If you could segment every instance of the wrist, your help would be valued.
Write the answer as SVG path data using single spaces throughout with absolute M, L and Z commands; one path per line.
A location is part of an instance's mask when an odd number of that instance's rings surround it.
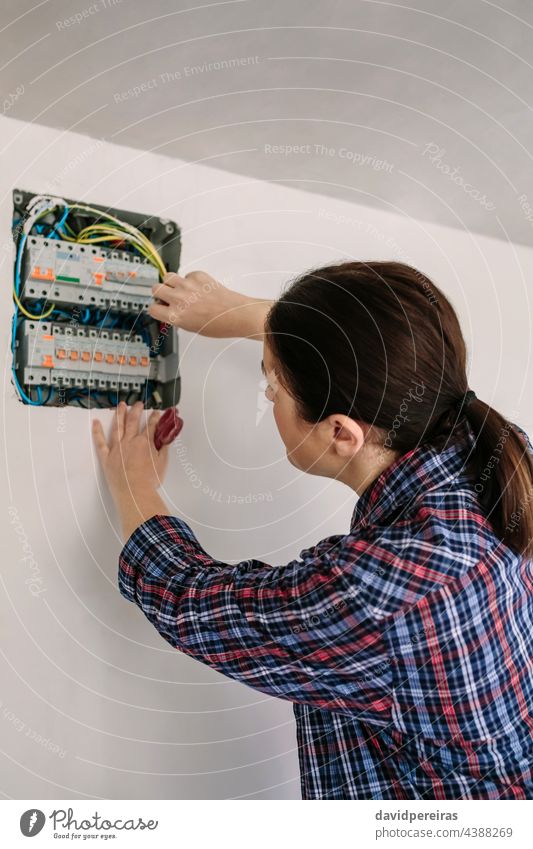
M 153 486 L 148 488 L 144 485 L 137 488 L 121 489 L 112 493 L 121 521 L 123 532 L 123 537 L 126 541 L 136 528 L 154 516 L 159 515 L 172 515 L 164 501 Z
M 264 334 L 264 327 L 266 316 L 270 308 L 274 301 L 269 299 L 254 298 L 235 292 L 236 300 L 236 308 L 233 312 L 235 317 L 232 335 L 245 338 L 251 338 L 257 340 L 262 341 Z
M 158 494 L 158 488 L 153 485 L 134 481 L 128 479 L 113 483 L 109 483 L 109 488 L 113 498 L 116 503 L 123 502 L 128 502 L 137 503 L 141 502 Z

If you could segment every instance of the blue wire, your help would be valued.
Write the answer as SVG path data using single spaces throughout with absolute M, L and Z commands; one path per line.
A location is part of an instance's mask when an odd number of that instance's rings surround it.
M 112 318 L 109 312 L 107 312 L 102 319 L 101 314 L 101 310 L 97 308 L 96 315 L 96 321 L 97 325 L 101 328 L 112 328 L 116 326 L 119 321 L 119 316 Z M 106 320 L 111 317 L 110 323 L 106 325 Z
M 65 203 L 64 210 L 61 220 L 52 227 L 52 234 L 55 230 L 57 234 L 52 237 L 56 238 L 60 238 L 58 234 L 65 235 L 62 229 L 64 225 L 70 211 L 69 205 Z
M 62 217 L 60 221 L 56 226 L 60 229 L 62 228 L 68 216 L 70 209 L 67 203 L 65 203 L 64 208 L 64 212 Z
M 22 232 L 20 239 L 17 251 L 18 251 L 17 256 L 15 268 L 15 290 L 18 296 L 20 288 L 20 276 L 22 257 L 24 247 L 27 240 L 27 234 Z

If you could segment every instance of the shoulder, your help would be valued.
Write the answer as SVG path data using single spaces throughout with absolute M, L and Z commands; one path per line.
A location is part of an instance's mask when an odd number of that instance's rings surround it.
M 399 508 L 393 520 L 385 524 L 371 524 L 356 529 L 345 538 L 341 549 L 345 562 L 351 562 L 351 574 L 376 618 L 383 619 L 417 603 L 425 596 L 463 579 L 498 542 L 471 487 L 448 486 L 424 492 L 414 502 Z

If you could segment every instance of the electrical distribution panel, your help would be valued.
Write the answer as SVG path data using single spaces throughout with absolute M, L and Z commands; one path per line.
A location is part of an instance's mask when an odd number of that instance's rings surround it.
M 174 222 L 58 198 L 14 190 L 13 233 L 17 250 L 15 263 L 13 337 L 13 381 L 20 397 L 26 404 L 51 406 L 112 407 L 123 399 L 129 404 L 141 399 L 147 407 L 165 408 L 178 404 L 180 388 L 177 330 L 151 318 L 147 311 L 154 298 L 152 290 L 166 270 L 178 270 L 180 254 L 180 230 Z

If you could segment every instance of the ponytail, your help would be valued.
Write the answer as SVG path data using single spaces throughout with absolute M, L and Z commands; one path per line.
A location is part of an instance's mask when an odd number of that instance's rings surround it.
M 487 514 L 496 535 L 515 551 L 527 557 L 533 558 L 533 456 L 531 447 L 525 435 L 493 408 L 476 397 L 464 410 L 475 437 L 475 448 L 471 462 L 476 478 L 474 489 Z

